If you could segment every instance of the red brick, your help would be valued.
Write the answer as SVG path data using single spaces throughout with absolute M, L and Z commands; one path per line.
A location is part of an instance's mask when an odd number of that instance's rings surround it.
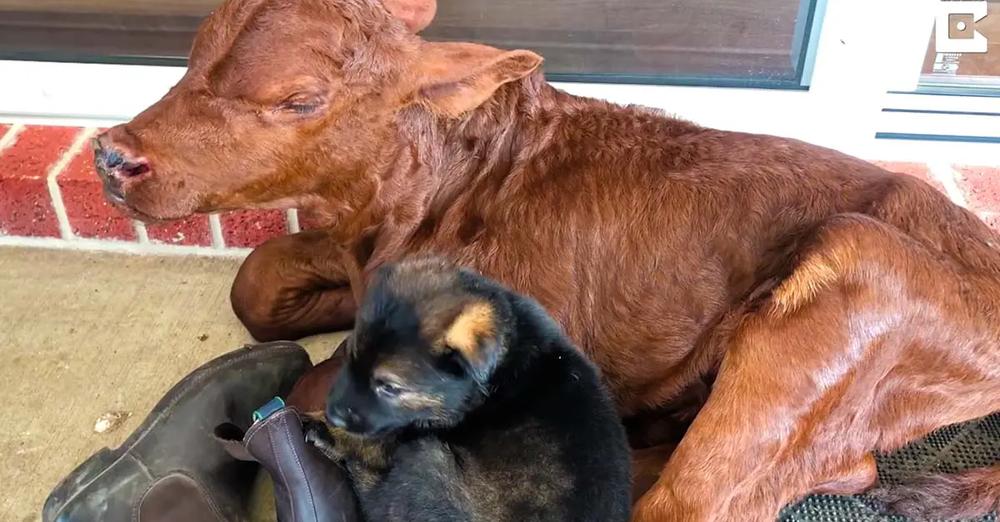
M 147 225 L 148 235 L 151 241 L 159 243 L 195 246 L 212 246 L 211 235 L 207 216 L 201 215 L 196 215 L 183 220 Z
M 69 148 L 80 131 L 78 128 L 31 126 L 22 130 L 13 143 L 0 153 L 0 233 L 11 235 L 60 237 L 59 227 L 46 182 L 47 173 Z
M 287 224 L 285 212 L 281 210 L 272 210 L 260 211 L 248 210 L 227 213 L 221 216 L 221 223 L 224 240 L 227 247 L 256 247 L 266 240 L 287 234 Z
M 77 236 L 89 238 L 127 240 L 135 240 L 135 231 L 131 220 L 107 202 L 103 194 L 102 184 L 95 171 L 93 153 L 86 146 L 57 178 L 71 227 Z
M 985 212 L 1000 212 L 1000 167 L 957 166 L 953 167 L 957 173 L 956 179 L 965 196 L 970 208 L 980 213 Z
M 873 161 L 872 163 L 892 172 L 907 174 L 918 178 L 930 184 L 936 189 L 942 193 L 946 193 L 946 191 L 939 181 L 932 175 L 928 166 L 923 163 L 899 162 Z

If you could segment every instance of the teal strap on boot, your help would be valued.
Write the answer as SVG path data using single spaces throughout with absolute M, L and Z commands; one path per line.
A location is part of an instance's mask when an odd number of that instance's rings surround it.
M 283 399 L 276 396 L 252 413 L 252 419 L 254 423 L 258 422 L 266 418 L 285 407 L 285 403 Z

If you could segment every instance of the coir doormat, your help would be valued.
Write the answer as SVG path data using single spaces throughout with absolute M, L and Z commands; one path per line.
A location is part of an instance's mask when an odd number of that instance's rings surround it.
M 885 484 L 898 483 L 908 477 L 934 471 L 950 473 L 972 468 L 988 467 L 1000 461 L 1000 411 L 988 417 L 967 423 L 944 428 L 892 454 L 877 455 L 879 481 Z M 784 509 L 778 520 L 783 522 L 910 522 L 905 517 L 885 515 L 884 506 L 866 495 L 849 496 L 814 495 Z M 976 522 L 998 522 L 998 517 L 996 513 L 974 520 Z

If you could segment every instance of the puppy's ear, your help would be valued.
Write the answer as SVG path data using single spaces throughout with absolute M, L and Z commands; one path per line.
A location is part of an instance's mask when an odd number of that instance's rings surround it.
M 482 383 L 488 379 L 499 362 L 503 354 L 499 336 L 496 311 L 490 303 L 483 301 L 477 301 L 465 305 L 445 331 L 442 340 L 445 347 L 457 353 L 464 361 L 476 381 Z

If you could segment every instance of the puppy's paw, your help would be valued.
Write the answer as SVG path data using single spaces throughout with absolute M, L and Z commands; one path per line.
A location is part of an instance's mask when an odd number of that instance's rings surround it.
M 338 462 L 343 461 L 343 456 L 337 451 L 333 439 L 324 423 L 309 421 L 303 427 L 305 441 L 315 447 L 326 457 L 331 460 Z

